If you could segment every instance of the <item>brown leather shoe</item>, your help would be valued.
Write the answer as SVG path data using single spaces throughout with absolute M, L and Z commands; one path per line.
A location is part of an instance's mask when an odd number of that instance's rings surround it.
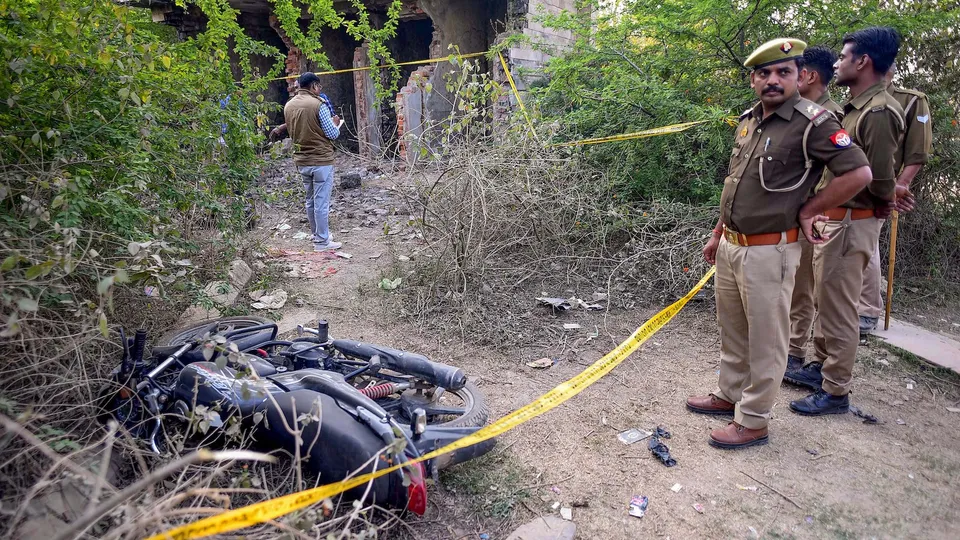
M 713 430 L 710 435 L 710 439 L 709 444 L 715 447 L 726 449 L 737 449 L 760 445 L 764 445 L 768 443 L 768 431 L 766 427 L 761 429 L 750 429 L 738 424 L 734 421 L 724 428 Z
M 686 400 L 686 406 L 690 411 L 701 414 L 716 415 L 722 415 L 733 414 L 735 410 L 735 405 L 717 397 L 712 394 L 705 396 L 695 396 L 691 397 Z

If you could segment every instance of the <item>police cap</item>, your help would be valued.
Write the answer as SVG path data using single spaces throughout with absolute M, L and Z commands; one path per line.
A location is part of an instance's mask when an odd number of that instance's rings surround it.
M 751 53 L 744 63 L 745 68 L 757 69 L 792 59 L 802 57 L 803 53 L 807 46 L 805 42 L 797 39 L 789 38 L 779 38 L 767 42 L 761 45 Z

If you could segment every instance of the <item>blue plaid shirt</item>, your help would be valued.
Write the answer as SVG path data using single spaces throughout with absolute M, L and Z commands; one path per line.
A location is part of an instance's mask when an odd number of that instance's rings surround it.
M 318 116 L 321 127 L 327 137 L 332 140 L 339 138 L 340 131 L 339 130 L 332 120 L 333 108 L 332 104 L 326 96 L 321 95 L 321 100 L 323 104 L 319 109 Z

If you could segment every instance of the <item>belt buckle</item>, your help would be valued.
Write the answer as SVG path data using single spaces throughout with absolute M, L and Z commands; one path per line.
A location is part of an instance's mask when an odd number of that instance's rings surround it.
M 739 234 L 733 231 L 728 228 L 724 228 L 724 235 L 728 242 L 741 248 L 743 245 L 740 241 Z

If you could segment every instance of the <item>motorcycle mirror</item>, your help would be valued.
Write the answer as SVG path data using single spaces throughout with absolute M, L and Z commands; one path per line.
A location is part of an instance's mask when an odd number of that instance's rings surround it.
M 427 417 L 423 408 L 416 408 L 413 412 L 411 423 L 411 430 L 416 436 L 422 435 L 426 431 L 427 423 Z
M 297 336 L 300 337 L 303 335 L 304 331 L 304 327 L 302 324 L 298 324 L 296 329 L 297 331 Z

